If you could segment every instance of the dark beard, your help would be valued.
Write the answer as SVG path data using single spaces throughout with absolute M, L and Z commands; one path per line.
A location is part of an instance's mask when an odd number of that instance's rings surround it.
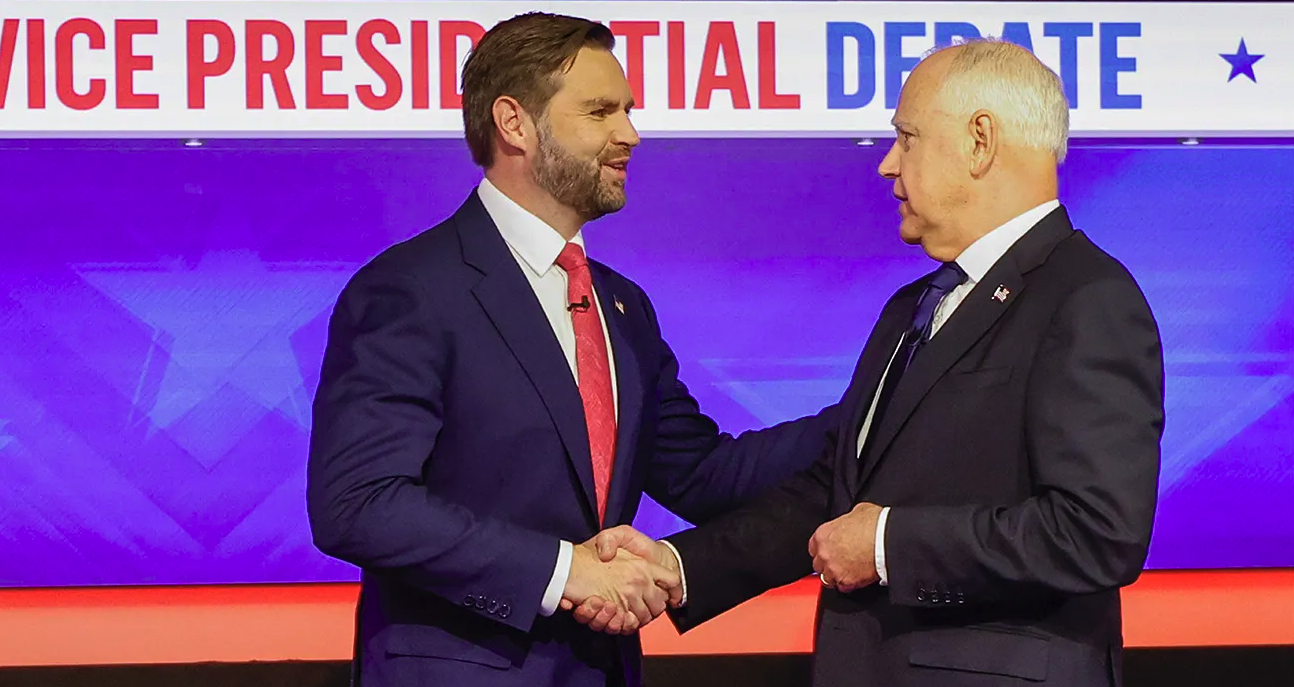
M 625 205 L 626 199 L 623 183 L 604 182 L 601 176 L 601 169 L 604 159 L 611 159 L 611 153 L 606 151 L 595 160 L 583 160 L 576 157 L 553 137 L 550 129 L 545 121 L 537 127 L 539 143 L 539 155 L 532 169 L 536 183 L 560 203 L 575 210 L 585 221 L 590 221 L 619 210 Z

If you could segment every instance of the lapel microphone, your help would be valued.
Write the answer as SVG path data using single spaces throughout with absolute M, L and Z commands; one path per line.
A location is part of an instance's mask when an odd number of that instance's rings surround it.
M 587 312 L 591 305 L 588 295 L 583 295 L 581 301 L 577 303 L 570 303 L 567 309 L 569 313 L 579 309 L 580 312 Z

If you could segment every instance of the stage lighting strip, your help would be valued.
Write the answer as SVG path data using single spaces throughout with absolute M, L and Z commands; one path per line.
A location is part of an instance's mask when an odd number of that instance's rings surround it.
M 131 587 L 0 590 L 0 666 L 131 664 L 305 660 L 344 660 L 350 656 L 356 585 L 263 585 L 215 587 Z M 1294 645 L 1294 570 L 1152 571 L 1124 592 L 1125 638 L 1130 647 Z M 811 652 L 812 621 L 818 586 L 812 579 L 765 594 L 681 638 L 667 621 L 654 622 L 643 633 L 644 648 L 648 655 L 697 655 Z

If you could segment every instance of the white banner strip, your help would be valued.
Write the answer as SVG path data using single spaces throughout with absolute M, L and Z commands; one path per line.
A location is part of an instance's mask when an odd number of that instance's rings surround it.
M 1200 136 L 1275 137 L 1294 136 L 1294 3 L 1194 3 L 548 2 L 453 2 L 194 0 L 5 0 L 0 6 L 0 137 L 54 136 L 407 137 L 461 136 L 457 73 L 473 41 L 495 21 L 538 8 L 607 22 L 618 36 L 617 52 L 639 100 L 634 122 L 646 136 L 883 136 L 891 133 L 889 122 L 903 79 L 925 50 L 959 36 L 1000 35 L 1028 46 L 1063 78 L 1071 104 L 1073 136 L 1131 137 Z

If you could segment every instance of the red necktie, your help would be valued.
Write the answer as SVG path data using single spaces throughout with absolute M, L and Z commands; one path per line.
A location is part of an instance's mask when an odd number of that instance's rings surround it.
M 583 250 L 578 244 L 568 243 L 557 259 L 557 264 L 568 274 L 568 295 L 576 342 L 576 357 L 579 391 L 582 399 L 590 447 L 599 521 L 604 520 L 607 497 L 615 455 L 616 433 L 616 420 L 608 352 L 599 310 L 594 300 L 591 273 Z

